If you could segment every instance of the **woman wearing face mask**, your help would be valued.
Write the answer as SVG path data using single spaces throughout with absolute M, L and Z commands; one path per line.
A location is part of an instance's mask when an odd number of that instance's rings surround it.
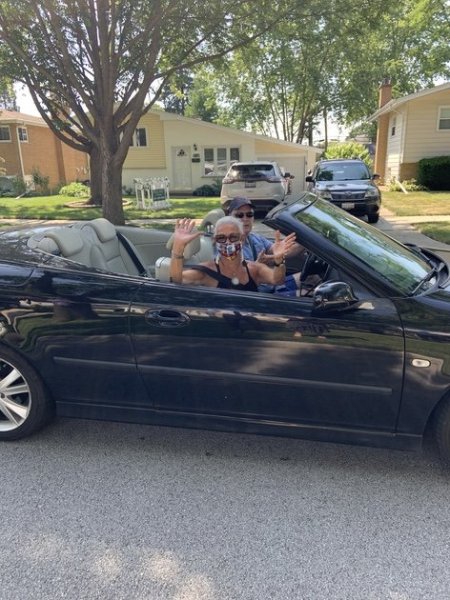
M 285 256 L 295 242 L 290 238 L 286 238 L 277 245 L 277 253 L 273 255 L 273 269 L 262 262 L 245 261 L 242 256 L 242 248 L 244 233 L 241 221 L 228 215 L 218 220 L 215 227 L 214 241 L 217 249 L 217 255 L 215 260 L 183 268 L 183 253 L 186 245 L 202 233 L 193 230 L 195 223 L 189 219 L 182 219 L 177 221 L 174 234 L 171 258 L 170 272 L 171 280 L 176 283 L 234 289 L 238 290 L 257 291 L 257 286 L 264 283 L 272 285 L 280 285 L 285 279 Z

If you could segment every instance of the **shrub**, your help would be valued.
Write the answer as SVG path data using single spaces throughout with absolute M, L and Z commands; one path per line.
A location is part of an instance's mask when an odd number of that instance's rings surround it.
M 440 157 L 427 158 L 421 159 L 418 164 L 418 183 L 424 186 L 431 190 L 450 190 L 450 156 L 438 156 Z
M 90 196 L 90 188 L 87 186 L 79 182 L 73 182 L 60 188 L 59 193 L 60 195 L 64 195 L 73 197 L 78 198 L 86 198 Z
M 193 196 L 220 196 L 221 190 L 221 180 L 217 179 L 208 184 L 205 184 L 197 188 L 193 192 Z
M 322 155 L 322 158 L 327 159 L 337 159 L 341 158 L 348 159 L 359 159 L 365 162 L 368 167 L 372 168 L 372 160 L 368 149 L 363 144 L 356 142 L 345 142 L 341 143 L 331 144 Z
M 37 192 L 43 195 L 48 195 L 49 191 L 49 176 L 43 176 L 38 167 L 34 167 L 32 170 L 32 177 L 33 183 Z
M 409 192 L 420 191 L 427 191 L 426 187 L 418 183 L 416 179 L 412 179 L 408 180 L 404 180 L 401 182 L 404 189 Z M 394 178 L 392 178 L 389 183 L 389 191 L 403 191 L 398 181 Z

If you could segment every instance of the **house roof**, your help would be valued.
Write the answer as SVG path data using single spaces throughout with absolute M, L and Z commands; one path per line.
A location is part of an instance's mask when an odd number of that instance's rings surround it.
M 373 121 L 377 119 L 384 114 L 388 113 L 396 109 L 401 105 L 413 100 L 435 93 L 443 91 L 450 90 L 450 82 L 446 82 L 446 83 L 430 88 L 422 90 L 413 94 L 408 95 L 397 99 L 393 99 L 380 108 L 367 119 Z
M 42 118 L 38 116 L 28 115 L 27 114 L 15 111 L 11 111 L 4 109 L 0 109 L 0 123 L 7 124 L 12 123 L 31 125 L 42 126 L 47 127 L 46 123 Z
M 280 139 L 244 131 L 224 126 L 194 118 L 187 117 L 174 113 L 167 112 L 155 108 L 149 110 L 150 113 L 160 115 L 161 120 L 177 120 L 185 122 L 189 122 L 198 126 L 215 129 L 217 131 L 232 131 L 240 135 L 263 141 L 266 141 L 294 149 L 314 150 L 317 152 L 322 152 L 322 149 L 312 146 L 281 140 Z

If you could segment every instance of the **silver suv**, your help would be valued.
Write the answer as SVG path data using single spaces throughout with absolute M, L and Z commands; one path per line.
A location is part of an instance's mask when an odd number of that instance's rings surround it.
M 374 181 L 380 177 L 376 174 L 371 175 L 367 165 L 361 159 L 328 159 L 319 161 L 315 166 L 312 174 L 307 176 L 308 190 L 357 216 L 367 216 L 368 223 L 376 223 L 379 219 L 379 210 L 381 202 L 381 193 Z
M 276 162 L 264 161 L 256 161 L 252 162 L 236 162 L 230 168 L 222 181 L 221 196 L 221 203 L 225 210 L 233 197 L 240 196 L 250 199 L 255 206 L 257 210 L 269 210 L 282 201 L 288 193 L 290 180 L 294 177 L 288 173 L 284 173 L 280 167 Z

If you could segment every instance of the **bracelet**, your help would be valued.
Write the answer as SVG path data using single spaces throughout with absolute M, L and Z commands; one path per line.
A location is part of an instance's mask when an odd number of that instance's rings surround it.
M 171 256 L 171 258 L 183 260 L 184 259 L 184 255 L 183 254 L 179 255 L 179 254 L 172 253 Z

